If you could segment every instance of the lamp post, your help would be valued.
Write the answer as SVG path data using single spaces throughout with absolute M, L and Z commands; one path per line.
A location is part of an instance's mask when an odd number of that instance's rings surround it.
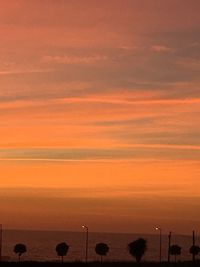
M 171 240 L 171 236 L 172 234 L 170 230 L 168 237 L 168 262 L 170 262 L 170 254 Z
M 1 223 L 0 226 L 0 263 L 2 260 L 2 245 L 3 231 L 3 227 Z
M 86 229 L 86 245 L 85 250 L 86 248 L 85 255 L 85 261 L 87 264 L 88 258 L 88 227 L 84 225 L 81 226 L 83 227 L 81 228 Z
M 192 233 L 193 235 L 193 247 L 195 247 L 195 233 L 194 229 Z M 192 259 L 194 263 L 195 260 L 195 253 L 192 253 Z
M 154 228 L 157 230 L 155 231 L 159 231 L 159 260 L 161 264 L 162 258 L 162 229 L 159 227 Z

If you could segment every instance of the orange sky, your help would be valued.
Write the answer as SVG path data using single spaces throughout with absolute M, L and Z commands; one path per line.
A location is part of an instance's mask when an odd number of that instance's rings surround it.
M 18 0 L 2 1 L 0 3 L 0 33 L 2 37 L 0 44 L 0 156 L 1 181 L 0 186 L 0 204 L 1 222 L 8 228 L 80 230 L 80 225 L 87 224 L 92 231 L 149 232 L 154 233 L 154 225 L 159 225 L 166 231 L 171 230 L 184 233 L 200 227 L 197 211 L 200 205 L 200 139 L 200 88 L 199 72 L 200 68 L 200 32 L 198 28 L 200 21 L 199 12 L 200 4 L 198 0 L 143 0 L 134 0 L 84 1 Z

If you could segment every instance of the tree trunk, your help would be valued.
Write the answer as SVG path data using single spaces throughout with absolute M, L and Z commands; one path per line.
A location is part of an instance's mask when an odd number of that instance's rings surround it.
M 193 247 L 195 247 L 195 231 L 193 231 Z M 193 260 L 193 263 L 195 261 L 195 253 L 192 254 L 192 260 Z M 194 251 L 193 251 L 194 252 Z

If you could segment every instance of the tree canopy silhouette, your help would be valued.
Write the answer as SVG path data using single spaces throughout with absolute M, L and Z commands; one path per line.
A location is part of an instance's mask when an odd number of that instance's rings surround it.
M 104 255 L 105 256 L 109 251 L 109 248 L 107 244 L 103 243 L 98 243 L 99 244 L 96 244 L 95 248 L 95 252 L 99 255 L 100 255 L 101 259 L 101 263 Z
M 145 239 L 141 238 L 138 239 L 128 244 L 128 249 L 130 254 L 134 257 L 135 257 L 136 261 L 139 262 L 140 262 L 147 249 L 147 243 Z
M 17 243 L 14 247 L 14 251 L 17 255 L 18 253 L 18 258 L 20 262 L 21 256 L 22 254 L 27 252 L 27 250 L 26 245 L 18 243 L 18 245 Z
M 57 255 L 61 257 L 62 263 L 65 255 L 66 256 L 68 252 L 69 248 L 69 246 L 64 242 L 57 244 L 56 249 Z
M 176 244 L 177 245 L 171 245 L 169 249 L 169 252 L 170 254 L 175 256 L 175 261 L 176 263 L 177 256 L 181 254 L 181 247 L 180 246 Z
M 189 253 L 190 251 L 190 255 L 191 254 L 194 256 L 198 255 L 200 251 L 200 247 L 196 245 L 192 245 L 190 248 Z M 195 260 L 195 257 L 194 258 Z

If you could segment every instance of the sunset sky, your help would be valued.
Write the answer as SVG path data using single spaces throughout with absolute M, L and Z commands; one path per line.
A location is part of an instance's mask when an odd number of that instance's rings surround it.
M 200 62 L 200 0 L 27 0 L 0 0 L 0 168 L 1 172 L 0 185 L 0 219 L 5 228 L 71 230 L 80 232 L 82 223 L 88 225 L 91 231 L 105 232 L 139 232 L 154 233 L 154 226 L 159 225 L 165 232 L 189 233 L 194 229 L 200 229 Z

